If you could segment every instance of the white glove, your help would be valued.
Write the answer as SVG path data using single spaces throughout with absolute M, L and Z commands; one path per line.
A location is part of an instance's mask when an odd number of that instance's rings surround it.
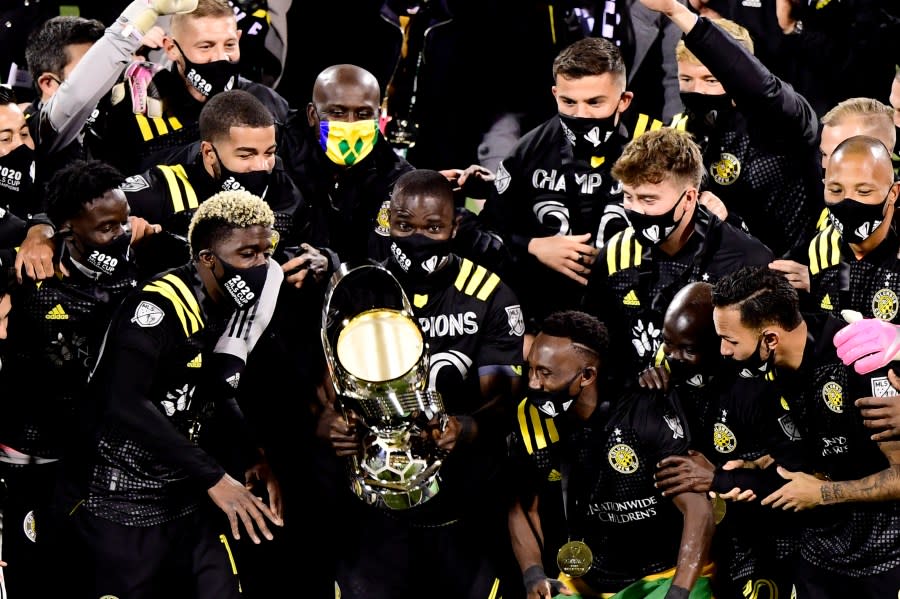
M 143 35 L 151 29 L 160 15 L 179 14 L 192 12 L 197 6 L 199 0 L 135 0 L 125 8 L 119 17 Z
M 855 371 L 860 374 L 865 374 L 884 366 L 893 361 L 900 359 L 900 327 L 878 319 L 862 319 L 860 313 L 850 310 L 843 310 L 842 315 L 850 324 L 837 332 L 833 340 L 838 356 L 845 365 L 854 364 Z

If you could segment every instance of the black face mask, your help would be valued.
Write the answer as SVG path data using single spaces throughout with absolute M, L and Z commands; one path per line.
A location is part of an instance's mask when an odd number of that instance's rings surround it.
M 692 365 L 680 360 L 666 358 L 671 376 L 676 383 L 682 383 L 692 387 L 701 388 L 705 386 L 709 381 L 710 375 L 703 370 L 700 366 Z
M 241 309 L 251 306 L 258 300 L 266 281 L 268 270 L 268 264 L 266 263 L 257 266 L 246 268 L 236 268 L 216 255 L 217 260 L 222 264 L 224 272 L 222 277 L 217 279 L 220 287 L 234 308 Z
M 23 144 L 0 158 L 0 197 L 3 203 L 19 216 L 25 219 L 30 213 L 30 200 L 34 187 L 35 165 L 35 151 Z M 26 209 L 26 213 L 21 213 L 22 209 Z
M 220 157 L 215 147 L 212 147 L 218 162 L 221 189 L 224 191 L 239 190 L 244 190 L 257 196 L 264 200 L 271 178 L 271 172 L 266 170 L 260 171 L 254 171 L 239 173 L 232 171 L 225 166 Z
M 841 234 L 844 241 L 851 243 L 859 243 L 866 240 L 884 220 L 884 208 L 887 200 L 887 195 L 882 202 L 876 205 L 865 204 L 847 197 L 836 204 L 827 205 L 830 215 L 830 221 Z
M 589 118 L 577 117 L 559 114 L 560 119 L 566 139 L 573 147 L 573 154 L 580 158 L 588 158 L 599 154 L 601 146 L 610 138 L 616 128 L 615 120 L 616 112 L 612 115 L 604 118 Z
M 449 255 L 451 247 L 451 239 L 442 240 L 434 239 L 422 234 L 413 234 L 406 236 L 391 236 L 391 254 L 393 259 L 405 273 L 414 278 L 424 278 L 431 274 L 443 264 L 445 258 Z
M 91 270 L 103 275 L 114 276 L 128 270 L 131 257 L 131 232 L 126 232 L 104 245 L 95 245 L 78 239 L 78 245 L 83 247 L 82 256 L 78 262 Z
M 670 210 L 663 214 L 657 215 L 648 215 L 625 209 L 626 216 L 633 228 L 636 236 L 641 244 L 648 247 L 659 245 L 665 241 L 678 226 L 684 216 L 684 211 L 678 220 L 673 219 L 675 212 L 685 195 L 687 190 L 685 190 Z
M 238 62 L 232 62 L 228 60 L 221 60 L 200 64 L 190 61 L 178 43 L 174 42 L 181 54 L 184 61 L 184 75 L 190 85 L 204 96 L 208 98 L 223 91 L 231 90 L 237 82 L 239 71 Z
M 760 335 L 755 351 L 745 360 L 733 360 L 739 369 L 738 375 L 743 378 L 757 378 L 764 375 L 769 371 L 774 358 L 774 351 L 770 351 L 767 358 L 760 357 L 760 351 L 764 337 Z
M 693 117 L 693 124 L 701 128 L 710 129 L 715 127 L 716 123 L 720 121 L 734 110 L 731 99 L 727 94 L 714 95 L 691 92 L 681 92 L 680 96 L 686 112 Z
M 527 395 L 529 402 L 544 414 L 550 417 L 555 417 L 568 410 L 575 401 L 575 397 L 569 395 L 569 389 L 574 381 L 584 373 L 578 372 L 562 389 L 555 391 L 550 391 L 528 388 Z

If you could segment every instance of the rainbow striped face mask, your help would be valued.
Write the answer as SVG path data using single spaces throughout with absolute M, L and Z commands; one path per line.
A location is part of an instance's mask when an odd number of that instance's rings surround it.
M 377 121 L 372 119 L 351 122 L 337 121 L 321 121 L 319 141 L 328 158 L 333 162 L 341 166 L 351 166 L 362 160 L 371 153 L 377 138 Z

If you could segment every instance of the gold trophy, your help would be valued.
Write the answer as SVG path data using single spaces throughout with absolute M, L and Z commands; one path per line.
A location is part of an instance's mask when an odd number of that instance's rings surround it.
M 399 283 L 389 270 L 379 265 L 366 264 L 352 268 L 342 265 L 332 277 L 326 290 L 322 316 L 321 338 L 339 409 L 350 422 L 352 413 L 356 415 L 357 427 L 362 427 L 362 452 L 349 460 L 350 487 L 366 503 L 394 510 L 401 510 L 423 504 L 439 491 L 439 470 L 446 453 L 436 446 L 431 433 L 437 428 L 443 429 L 448 420 L 438 391 L 428 389 L 429 359 L 428 348 L 413 314 L 412 306 Z

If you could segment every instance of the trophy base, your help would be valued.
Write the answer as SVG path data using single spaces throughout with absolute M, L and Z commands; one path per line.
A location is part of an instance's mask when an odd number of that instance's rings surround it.
M 391 510 L 404 510 L 424 504 L 438 493 L 440 489 L 438 478 L 436 476 L 417 488 L 401 490 L 383 487 L 383 482 L 371 479 L 355 479 L 351 481 L 351 490 L 367 504 Z

